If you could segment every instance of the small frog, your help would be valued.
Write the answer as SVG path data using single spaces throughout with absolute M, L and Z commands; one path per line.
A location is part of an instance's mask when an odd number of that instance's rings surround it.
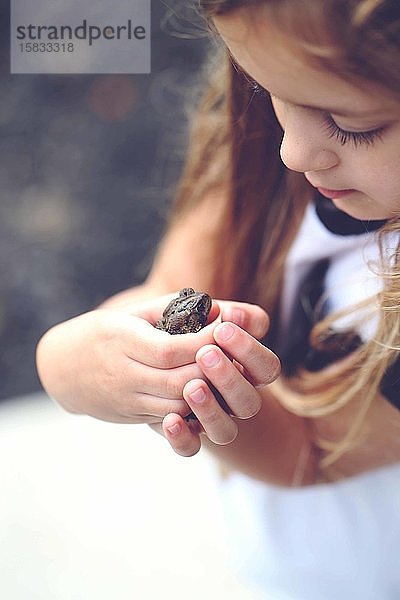
M 161 318 L 156 324 L 156 328 L 167 332 L 171 334 L 195 333 L 201 330 L 206 324 L 209 313 L 211 309 L 212 301 L 211 297 L 207 293 L 201 292 L 197 292 L 192 288 L 184 288 L 179 291 L 179 296 L 171 301 L 165 309 Z M 222 408 L 230 415 L 230 411 L 229 407 L 217 389 L 209 382 L 207 383 Z M 193 420 L 198 420 L 192 411 L 185 418 L 186 421 Z
M 165 309 L 162 316 L 156 324 L 156 328 L 167 332 L 173 334 L 196 333 L 205 326 L 211 307 L 212 302 L 211 298 L 207 293 L 197 292 L 192 288 L 184 288 L 179 292 L 179 296 L 171 301 Z

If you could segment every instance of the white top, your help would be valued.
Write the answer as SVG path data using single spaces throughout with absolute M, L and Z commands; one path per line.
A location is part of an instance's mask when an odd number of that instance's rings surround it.
M 297 294 L 299 284 L 310 268 L 316 261 L 326 258 L 332 259 L 325 280 L 327 297 L 332 310 L 339 310 L 355 305 L 366 298 L 373 296 L 380 290 L 381 282 L 374 271 L 379 271 L 379 255 L 376 232 L 354 235 L 341 236 L 330 232 L 321 222 L 316 213 L 314 204 L 309 204 L 301 226 L 287 258 L 284 277 L 281 312 L 281 328 L 283 333 L 289 320 Z M 370 316 L 370 311 L 367 311 L 368 318 L 361 327 L 357 324 L 353 327 L 358 330 L 364 341 L 373 335 L 376 323 Z M 387 238 L 387 247 L 395 249 L 398 241 L 398 234 L 389 234 Z M 337 323 L 338 328 L 348 326 L 355 317 L 350 315 Z M 357 311 L 357 323 L 361 312 Z
M 260 483 L 239 474 L 234 474 L 221 483 L 223 504 L 225 508 L 234 561 L 241 572 L 259 590 L 256 597 L 271 600 L 399 600 L 400 594 L 400 463 L 338 482 L 294 489 L 279 488 Z M 348 306 L 376 293 L 381 283 L 368 267 L 368 262 L 377 260 L 379 256 L 375 233 L 346 236 L 335 235 L 324 227 L 315 212 L 315 207 L 311 204 L 306 211 L 303 223 L 288 256 L 284 281 L 281 329 L 283 336 L 296 298 L 298 285 L 310 266 L 318 259 L 328 257 L 332 260 L 325 278 L 332 310 Z M 357 328 L 363 340 L 373 335 L 376 322 L 370 319 Z M 388 236 L 388 247 L 397 244 L 397 236 Z M 354 316 L 346 319 L 343 325 L 348 324 Z
M 228 531 L 233 562 L 246 582 L 253 585 L 257 591 L 255 597 L 265 600 L 398 600 L 400 596 L 400 464 L 330 484 L 320 484 L 306 488 L 288 489 L 266 485 L 237 474 L 232 475 L 222 483 L 222 499 Z

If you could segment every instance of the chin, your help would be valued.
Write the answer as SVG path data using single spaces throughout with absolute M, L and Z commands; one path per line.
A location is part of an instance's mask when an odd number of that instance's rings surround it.
M 359 191 L 357 194 L 357 198 L 352 201 L 346 200 L 345 197 L 338 199 L 332 199 L 332 201 L 336 207 L 352 217 L 361 220 L 383 220 L 391 218 L 395 215 L 389 214 L 384 208 L 374 205 L 369 197 Z

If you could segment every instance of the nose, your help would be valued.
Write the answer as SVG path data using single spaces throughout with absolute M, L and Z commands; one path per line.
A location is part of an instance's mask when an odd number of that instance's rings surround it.
M 294 110 L 287 110 L 284 128 L 284 134 L 280 150 L 281 158 L 283 162 L 289 169 L 300 172 L 309 172 L 329 169 L 337 165 L 339 161 L 339 157 L 331 147 L 330 140 L 324 132 L 323 126 L 321 122 L 321 116 L 316 114 L 314 110 L 305 108 L 296 107 Z

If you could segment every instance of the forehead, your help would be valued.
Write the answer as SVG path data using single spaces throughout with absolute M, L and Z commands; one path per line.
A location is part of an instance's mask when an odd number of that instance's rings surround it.
M 398 103 L 383 93 L 382 89 L 366 82 L 355 84 L 326 69 L 317 68 L 307 55 L 303 46 L 271 22 L 266 11 L 261 8 L 249 10 L 240 9 L 230 14 L 213 18 L 215 25 L 237 63 L 253 78 L 275 96 L 290 103 L 308 106 L 323 107 L 336 114 L 349 114 L 352 105 L 357 115 L 367 114 L 372 117 L 384 110 L 398 113 L 399 109 Z

